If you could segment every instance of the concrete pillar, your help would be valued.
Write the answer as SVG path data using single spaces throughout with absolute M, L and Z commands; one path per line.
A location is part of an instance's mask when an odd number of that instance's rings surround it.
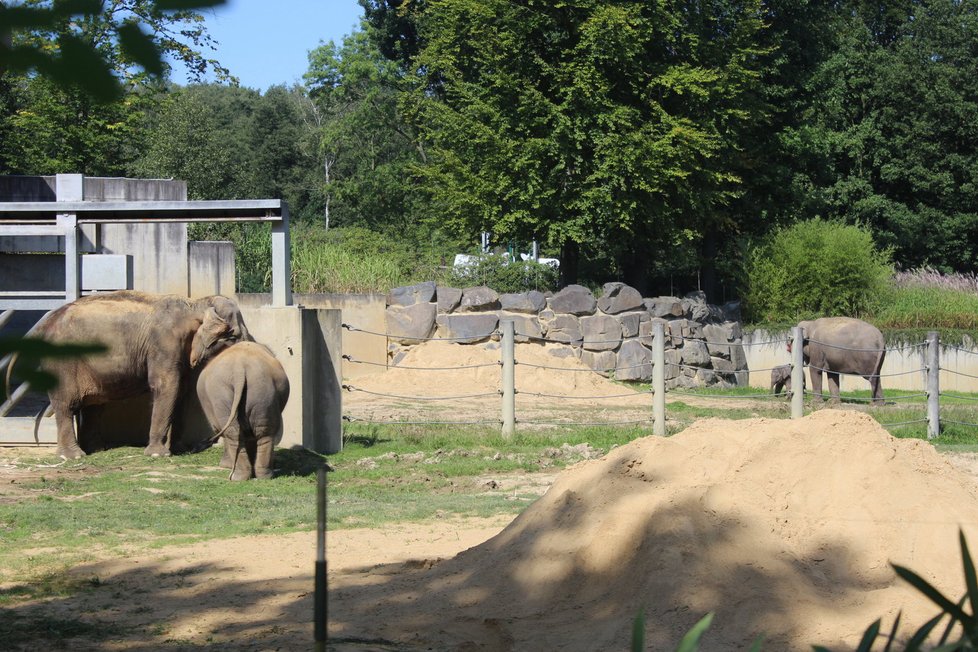
M 292 302 L 290 255 L 289 213 L 287 204 L 283 201 L 281 208 L 282 217 L 281 221 L 272 223 L 272 305 L 276 307 L 291 306 Z

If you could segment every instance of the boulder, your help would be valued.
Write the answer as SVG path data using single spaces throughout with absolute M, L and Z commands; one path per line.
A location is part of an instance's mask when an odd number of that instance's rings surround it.
M 436 292 L 436 285 L 434 281 L 430 281 L 414 285 L 395 288 L 391 290 L 387 296 L 387 306 L 409 306 L 421 303 L 428 303 L 435 300 Z
M 482 313 L 478 314 L 444 314 L 436 316 L 440 333 L 443 337 L 455 340 L 460 343 L 475 343 L 489 339 L 497 331 L 499 319 L 495 313 Z
M 645 307 L 652 317 L 673 318 L 684 316 L 683 304 L 679 298 L 670 296 L 661 296 L 654 298 L 649 298 L 644 300 Z
M 665 351 L 665 372 L 664 376 L 667 382 L 680 376 L 681 368 L 681 353 L 679 349 L 669 349 Z
M 726 358 L 730 358 L 729 334 L 728 330 L 719 325 L 711 324 L 703 325 L 703 331 L 707 346 L 710 352 L 711 356 Z
M 615 379 L 625 381 L 651 381 L 653 371 L 652 352 L 634 339 L 623 342 L 617 354 L 615 373 Z
M 543 336 L 543 332 L 541 324 L 537 317 L 528 315 L 507 313 L 499 313 L 500 322 L 511 319 L 514 323 L 515 337 L 515 342 L 523 342 L 540 341 Z
M 457 311 L 461 313 L 466 312 L 483 312 L 492 310 L 496 310 L 500 309 L 499 296 L 494 290 L 485 286 L 469 287 L 462 291 L 462 296 Z
M 592 315 L 580 317 L 580 322 L 584 349 L 593 351 L 614 350 L 622 343 L 622 331 L 621 324 L 616 318 L 609 315 Z
M 616 317 L 619 321 L 621 325 L 621 330 L 623 338 L 634 338 L 639 334 L 639 330 L 643 315 L 648 319 L 648 313 L 644 312 L 629 312 L 631 313 L 620 314 Z
M 737 322 L 742 322 L 742 315 L 741 302 L 737 300 L 735 301 L 731 301 L 726 303 L 721 306 L 724 321 Z
M 563 314 L 558 314 L 550 321 L 545 324 L 545 337 L 549 340 L 561 343 L 580 345 L 582 338 L 581 328 L 579 319 L 573 315 Z
M 418 344 L 431 336 L 435 322 L 436 312 L 436 305 L 432 303 L 417 303 L 412 305 L 402 306 L 391 306 L 386 309 L 386 327 L 389 339 L 400 344 Z
M 618 314 L 623 312 L 632 311 L 644 308 L 643 298 L 637 290 L 623 283 L 617 282 L 611 282 L 603 285 L 603 294 L 597 301 L 597 308 L 607 314 Z
M 520 313 L 537 314 L 546 307 L 546 297 L 539 291 L 534 290 L 524 293 L 510 293 L 499 295 L 500 308 L 505 311 Z
M 663 331 L 665 338 L 665 348 L 667 349 L 673 346 L 681 345 L 682 341 L 678 337 L 675 342 L 672 340 L 669 322 L 664 319 L 655 317 L 647 321 L 640 322 L 639 333 L 639 338 L 642 344 L 647 347 L 652 347 L 654 340 L 653 332 L 655 324 L 660 323 L 663 325 Z
M 614 351 L 594 351 L 582 350 L 580 360 L 591 369 L 605 377 L 609 377 L 616 368 L 617 357 Z
M 589 315 L 595 313 L 596 301 L 592 293 L 588 288 L 578 285 L 568 285 L 548 300 L 548 306 L 556 315 L 565 314 L 577 316 Z
M 670 332 L 674 338 L 696 339 L 700 340 L 704 339 L 703 327 L 700 323 L 687 319 L 676 319 L 669 322 Z
M 462 290 L 457 288 L 447 287 L 437 287 L 437 303 L 438 313 L 449 313 L 454 311 L 459 306 L 462 295 Z
M 680 351 L 682 364 L 695 367 L 704 367 L 710 365 L 710 355 L 707 346 L 703 341 L 686 339 Z
M 557 346 L 555 347 L 548 347 L 547 350 L 548 354 L 559 359 L 571 358 L 578 359 L 580 358 L 580 350 L 574 347 L 566 346 Z

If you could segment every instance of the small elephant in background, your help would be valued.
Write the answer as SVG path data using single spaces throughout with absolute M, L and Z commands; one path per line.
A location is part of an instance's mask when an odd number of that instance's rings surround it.
M 784 364 L 772 368 L 771 373 L 771 389 L 774 395 L 780 395 L 783 387 L 786 393 L 790 393 L 792 384 L 791 377 L 792 368 L 790 364 Z M 804 389 L 804 376 L 802 376 Z
M 282 439 L 282 414 L 289 397 L 289 382 L 283 367 L 268 347 L 255 342 L 238 342 L 219 351 L 201 371 L 197 384 L 197 393 L 204 413 L 217 438 L 224 437 L 224 453 L 220 465 L 231 470 L 229 479 L 271 478 L 273 473 L 274 446 Z

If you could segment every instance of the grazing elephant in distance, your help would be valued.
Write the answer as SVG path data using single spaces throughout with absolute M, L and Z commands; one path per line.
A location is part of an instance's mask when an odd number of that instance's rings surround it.
M 289 398 L 289 381 L 282 365 L 266 346 L 253 342 L 240 342 L 222 349 L 201 371 L 197 385 L 197 391 L 203 411 L 215 433 L 215 439 L 224 436 L 224 452 L 221 465 L 231 469 L 230 480 L 246 480 L 252 477 L 271 478 L 273 471 L 274 446 L 281 440 L 283 427 L 281 415 Z
M 780 395 L 782 388 L 788 393 L 790 393 L 792 384 L 791 377 L 792 368 L 790 364 L 775 366 L 771 371 L 771 390 L 775 396 Z M 804 375 L 802 377 L 804 386 Z
M 252 339 L 236 303 L 227 297 L 216 295 L 194 300 L 174 295 L 160 295 L 127 290 L 89 295 L 64 305 L 48 314 L 37 328 L 37 336 L 55 343 L 78 342 L 97 342 L 107 346 L 107 353 L 77 358 L 45 360 L 40 366 L 58 377 L 58 385 L 48 393 L 57 424 L 58 454 L 65 458 L 77 458 L 86 455 L 77 442 L 74 421 L 82 407 L 97 405 L 150 392 L 152 399 L 151 423 L 146 455 L 169 456 L 173 437 L 173 422 L 178 400 L 188 380 L 191 368 L 203 360 L 219 343 Z M 191 354 L 191 344 L 195 339 L 200 342 L 197 354 Z
M 829 383 L 830 394 L 833 401 L 840 401 L 839 373 L 859 375 L 869 381 L 872 391 L 873 402 L 878 404 L 883 402 L 880 372 L 885 356 L 885 344 L 881 332 L 874 326 L 859 319 L 844 317 L 827 317 L 809 321 L 799 322 L 798 326 L 803 329 L 803 362 L 808 365 L 813 393 L 818 397 L 822 398 L 822 371 L 826 373 Z M 788 352 L 793 348 L 789 341 Z

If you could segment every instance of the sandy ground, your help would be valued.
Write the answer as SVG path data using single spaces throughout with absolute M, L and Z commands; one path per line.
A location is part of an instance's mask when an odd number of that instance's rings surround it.
M 761 631 L 768 635 L 764 650 L 809 650 L 814 642 L 838 650 L 853 649 L 867 625 L 879 617 L 887 630 L 901 611 L 903 639 L 937 611 L 935 607 L 895 575 L 891 561 L 910 567 L 955 600 L 964 590 L 957 536 L 960 529 L 978 547 L 978 463 L 974 455 L 942 456 L 924 441 L 894 439 L 871 418 L 857 411 L 823 409 L 803 419 L 702 420 L 671 438 L 646 437 L 616 448 L 603 458 L 583 461 L 538 484 L 543 495 L 515 519 L 445 520 L 373 530 L 343 530 L 328 533 L 330 650 L 626 650 L 635 614 L 645 613 L 648 650 L 673 650 L 684 633 L 708 611 L 717 615 L 700 648 L 705 652 L 746 649 Z M 81 578 L 98 577 L 95 590 L 18 609 L 18 615 L 77 616 L 132 632 L 89 648 L 82 638 L 61 642 L 66 650 L 312 650 L 314 533 L 242 538 L 177 547 L 81 565 L 72 571 Z M 621 389 L 593 376 L 580 392 Z M 473 389 L 458 382 L 449 391 Z

